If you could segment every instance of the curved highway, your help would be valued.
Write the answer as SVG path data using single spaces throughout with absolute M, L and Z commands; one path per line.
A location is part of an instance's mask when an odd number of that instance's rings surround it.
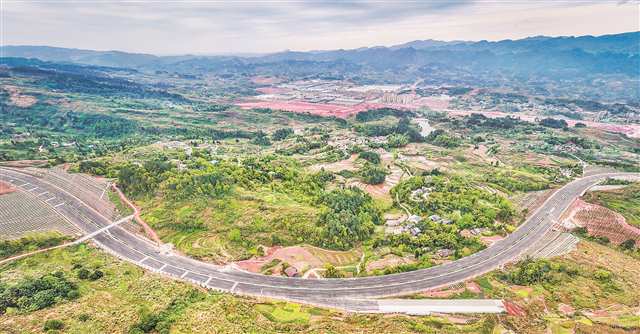
M 459 260 L 421 270 L 382 276 L 342 279 L 308 279 L 268 276 L 246 272 L 229 267 L 218 266 L 194 260 L 185 256 L 163 252 L 157 245 L 116 225 L 109 227 L 113 222 L 93 208 L 90 203 L 86 203 L 72 194 L 36 176 L 11 168 L 0 168 L 0 178 L 24 189 L 36 187 L 53 195 L 56 199 L 44 202 L 52 207 L 87 234 L 93 233 L 93 240 L 99 247 L 120 258 L 159 273 L 198 284 L 207 288 L 245 295 L 281 299 L 357 312 L 381 312 L 377 298 L 410 294 L 463 281 L 490 271 L 518 258 L 532 245 L 551 229 L 554 223 L 575 199 L 591 187 L 607 177 L 640 177 L 639 173 L 605 173 L 588 176 L 572 181 L 558 190 L 525 222 L 515 231 L 490 247 Z

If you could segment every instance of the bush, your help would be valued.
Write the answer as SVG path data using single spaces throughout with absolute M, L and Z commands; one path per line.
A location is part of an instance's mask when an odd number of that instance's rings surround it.
M 42 309 L 51 306 L 64 299 L 70 300 L 79 297 L 76 285 L 66 279 L 61 271 L 44 275 L 37 279 L 27 278 L 10 287 L 0 286 L 0 315 L 5 313 L 8 307 L 18 308 L 19 310 L 28 312 Z
M 636 245 L 636 241 L 633 239 L 628 239 L 620 244 L 620 247 L 625 250 L 630 250 L 634 249 Z
M 343 278 L 344 276 L 345 275 L 331 264 L 326 264 L 325 266 L 325 270 L 323 276 L 326 278 Z
M 374 225 L 382 223 L 380 211 L 375 207 L 372 198 L 361 190 L 354 187 L 345 189 L 337 189 L 325 194 L 320 199 L 318 203 L 324 206 L 318 222 L 320 226 L 321 230 L 319 242 L 320 246 L 338 249 L 349 249 L 356 243 L 366 240 L 370 237 L 374 230 Z
M 454 148 L 460 146 L 461 142 L 459 138 L 453 136 L 440 129 L 438 129 L 431 132 L 425 139 L 425 141 L 437 146 L 448 148 Z
M 104 273 L 103 272 L 99 270 L 95 270 L 88 278 L 93 281 L 97 280 L 103 277 L 104 275 Z
M 89 278 L 90 272 L 90 271 L 84 268 L 81 268 L 77 273 L 77 277 L 80 279 L 84 280 Z
M 363 182 L 374 185 L 383 183 L 386 177 L 386 171 L 382 168 L 381 168 L 369 163 L 368 163 L 360 170 L 359 174 Z
M 25 252 L 31 250 L 50 247 L 58 245 L 69 239 L 67 236 L 61 235 L 39 234 L 35 234 L 27 236 L 14 240 L 0 240 L 0 259 Z
M 60 330 L 64 327 L 64 323 L 60 320 L 56 319 L 50 319 L 45 321 L 43 328 L 45 331 L 56 330 Z
M 388 145 L 393 148 L 397 148 L 406 146 L 409 142 L 409 140 L 407 136 L 400 134 L 392 134 L 387 137 Z
M 280 128 L 275 131 L 272 135 L 272 140 L 277 141 L 283 140 L 287 138 L 292 135 L 294 133 L 293 129 L 289 128 Z
M 560 119 L 549 118 L 545 118 L 539 121 L 540 125 L 547 127 L 553 128 L 564 129 L 568 127 L 568 123 L 564 120 Z
M 516 268 L 505 275 L 505 279 L 513 284 L 522 285 L 529 285 L 546 282 L 552 278 L 551 273 L 552 269 L 550 264 L 547 260 L 541 259 L 535 260 L 528 258 L 518 263 Z
M 379 164 L 381 160 L 379 154 L 375 152 L 371 151 L 362 151 L 364 152 L 360 152 L 358 157 L 367 161 L 373 164 Z
M 594 278 L 602 282 L 606 282 L 610 281 L 612 277 L 612 273 L 606 270 L 600 269 L 594 273 Z

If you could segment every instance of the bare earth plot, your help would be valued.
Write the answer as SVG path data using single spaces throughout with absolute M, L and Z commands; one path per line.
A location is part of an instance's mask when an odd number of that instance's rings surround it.
M 631 239 L 635 240 L 636 244 L 640 244 L 640 229 L 630 225 L 626 222 L 624 217 L 620 214 L 607 208 L 601 206 L 588 203 L 578 199 L 569 209 L 566 215 L 565 222 L 569 224 L 585 227 L 590 235 L 598 237 L 604 237 L 608 238 L 610 242 L 617 245 L 627 240 Z

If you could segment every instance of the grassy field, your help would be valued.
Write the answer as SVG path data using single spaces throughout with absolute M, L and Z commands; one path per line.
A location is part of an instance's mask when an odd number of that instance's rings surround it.
M 69 236 L 63 235 L 56 231 L 50 231 L 48 232 L 36 232 L 28 233 L 18 239 L 12 240 L 0 240 L 0 260 L 6 258 L 34 251 L 45 248 L 56 246 L 73 239 Z
M 305 241 L 298 238 L 302 233 L 295 229 L 313 225 L 317 209 L 293 200 L 289 195 L 277 192 L 259 191 L 248 192 L 241 189 L 231 197 L 219 200 L 213 199 L 209 200 L 201 199 L 183 203 L 151 202 L 143 204 L 143 217 L 158 233 L 164 241 L 173 243 L 180 251 L 192 256 L 217 262 L 222 262 L 246 258 L 256 254 L 258 245 L 292 245 Z
M 288 303 L 263 301 L 206 291 L 188 284 L 166 279 L 115 259 L 89 246 L 81 245 L 76 247 L 38 255 L 8 264 L 0 267 L 0 283 L 10 286 L 27 277 L 36 277 L 55 271 L 63 271 L 68 278 L 78 285 L 80 297 L 74 300 L 60 302 L 51 307 L 31 312 L 23 312 L 12 309 L 0 317 L 0 333 L 42 333 L 45 321 L 55 319 L 62 321 L 64 333 L 132 333 L 149 332 L 172 333 L 389 333 L 490 333 L 496 319 L 489 317 L 475 318 L 467 325 L 455 325 L 443 318 L 369 315 L 348 315 L 338 312 Z M 104 277 L 94 281 L 78 279 L 76 273 L 79 264 L 91 270 L 100 269 L 105 273 Z
M 635 183 L 626 187 L 619 189 L 607 191 L 596 191 L 587 193 L 583 198 L 588 202 L 604 206 L 623 215 L 628 223 L 636 227 L 640 227 L 640 183 Z

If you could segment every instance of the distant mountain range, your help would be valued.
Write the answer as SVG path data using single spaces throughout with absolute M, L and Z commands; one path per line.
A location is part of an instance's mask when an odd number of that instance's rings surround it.
M 418 40 L 389 47 L 376 47 L 345 50 L 338 50 L 303 52 L 288 51 L 253 57 L 180 55 L 182 56 L 158 56 L 147 54 L 116 51 L 100 51 L 44 46 L 0 46 L 0 54 L 4 57 L 36 58 L 41 60 L 59 62 L 70 62 L 89 65 L 140 68 L 158 66 L 196 60 L 226 61 L 230 59 L 240 59 L 248 63 L 259 63 L 290 60 L 301 61 L 328 61 L 347 60 L 359 63 L 378 63 L 377 57 L 389 55 L 403 55 L 403 62 L 395 61 L 396 65 L 404 65 L 407 61 L 422 62 L 438 61 L 437 52 L 441 54 L 448 52 L 489 52 L 496 56 L 501 55 L 527 54 L 532 52 L 543 53 L 556 53 L 568 52 L 597 54 L 603 53 L 622 54 L 632 57 L 640 54 L 640 31 L 601 36 L 555 37 L 536 36 L 517 40 L 485 41 L 472 42 L 468 41 L 458 41 Z M 407 55 L 422 59 L 406 59 Z
M 180 56 L 162 56 L 114 51 L 98 51 L 39 46 L 2 46 L 0 52 L 4 57 L 36 58 L 44 61 L 61 62 L 135 69 L 141 71 L 159 71 L 197 76 L 211 74 L 234 76 L 261 75 L 275 75 L 293 78 L 308 78 L 347 79 L 363 83 L 379 83 L 408 82 L 418 79 L 424 79 L 426 83 L 464 85 L 494 85 L 550 82 L 589 82 L 595 79 L 618 80 L 623 78 L 636 82 L 640 79 L 640 31 L 601 36 L 553 37 L 539 36 L 516 40 L 488 41 L 454 41 L 448 42 L 432 40 L 414 41 L 389 47 L 375 47 L 354 49 L 305 52 L 288 51 L 253 57 L 184 55 Z M 635 88 L 633 96 L 640 95 Z

